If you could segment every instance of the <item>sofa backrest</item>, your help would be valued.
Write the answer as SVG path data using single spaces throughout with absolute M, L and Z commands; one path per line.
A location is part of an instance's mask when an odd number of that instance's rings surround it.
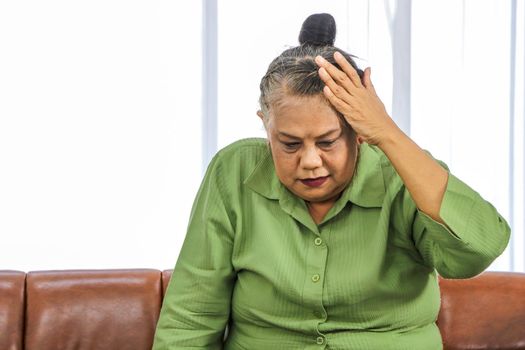
M 130 270 L 109 270 L 39 271 L 26 273 L 14 271 L 0 271 L 0 349 L 11 350 L 33 349 L 40 350 L 76 350 L 119 349 L 150 350 L 163 297 L 171 277 L 171 270 L 134 269 Z M 496 272 L 486 272 L 474 278 L 463 280 L 450 280 L 440 279 L 441 297 L 441 309 L 437 323 L 443 336 L 444 350 L 477 349 L 525 349 L 525 274 Z
M 25 283 L 26 273 L 17 271 L 0 271 L 0 349 L 13 350 L 17 350 L 22 349 L 24 320 L 24 305 Z
M 151 269 L 136 269 L 132 270 L 92 270 L 46 271 L 30 272 L 26 274 L 18 272 L 0 272 L 0 349 L 16 350 L 23 349 L 53 350 L 134 349 L 151 349 L 156 324 L 162 301 L 162 280 L 160 271 Z M 25 309 L 25 313 L 19 311 Z

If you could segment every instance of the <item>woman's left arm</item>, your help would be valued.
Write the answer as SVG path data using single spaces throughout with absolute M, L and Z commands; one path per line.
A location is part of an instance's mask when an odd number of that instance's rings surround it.
M 397 126 L 387 113 L 384 105 L 377 95 L 370 79 L 370 67 L 364 71 L 363 83 L 355 70 L 342 55 L 335 53 L 334 58 L 343 70 L 343 72 L 319 56 L 315 60 L 320 67 L 319 72 L 320 76 L 326 85 L 323 93 L 341 113 L 363 141 L 376 145 L 385 153 L 398 173 L 419 209 L 433 219 L 444 224 L 443 220 L 439 215 L 441 204 L 447 183 L 448 172 L 439 165 L 430 155 L 426 153 Z

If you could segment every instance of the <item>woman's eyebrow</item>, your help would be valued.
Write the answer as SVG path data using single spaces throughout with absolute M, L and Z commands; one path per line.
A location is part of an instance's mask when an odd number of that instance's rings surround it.
M 331 134 L 341 130 L 340 128 L 338 129 L 333 129 L 326 132 L 316 137 L 316 139 L 320 139 L 325 137 Z M 278 132 L 279 136 L 285 136 L 289 138 L 296 139 L 300 140 L 301 138 L 285 132 Z

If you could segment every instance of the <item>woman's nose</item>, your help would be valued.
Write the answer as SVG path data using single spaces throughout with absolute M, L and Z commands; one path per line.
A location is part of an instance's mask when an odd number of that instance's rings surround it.
M 314 169 L 322 166 L 322 159 L 316 147 L 310 147 L 306 149 L 305 150 L 301 157 L 301 166 L 305 169 Z

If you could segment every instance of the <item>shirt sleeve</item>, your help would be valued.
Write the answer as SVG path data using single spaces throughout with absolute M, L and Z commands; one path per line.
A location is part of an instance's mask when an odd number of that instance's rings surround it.
M 193 205 L 185 239 L 164 298 L 154 338 L 153 350 L 206 349 L 222 349 L 223 336 L 230 313 L 231 296 L 235 275 L 231 262 L 233 239 L 233 229 L 227 207 L 228 199 L 223 194 L 225 177 L 215 156 L 208 168 Z
M 446 188 L 440 209 L 439 215 L 446 225 L 439 223 L 418 209 L 412 200 L 414 211 L 412 226 L 412 237 L 416 247 L 426 264 L 431 267 L 435 268 L 442 277 L 456 279 L 473 277 L 486 269 L 505 249 L 510 238 L 510 228 L 506 221 L 489 202 L 485 200 L 475 191 L 455 176 L 449 172 Z M 442 162 L 438 162 L 448 171 L 448 167 Z

